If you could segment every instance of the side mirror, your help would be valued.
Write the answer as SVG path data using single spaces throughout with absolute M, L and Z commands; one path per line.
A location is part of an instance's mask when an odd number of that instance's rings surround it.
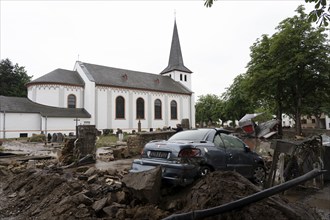
M 249 152 L 251 152 L 251 149 L 249 147 L 245 145 L 244 147 L 244 151 L 248 153 Z

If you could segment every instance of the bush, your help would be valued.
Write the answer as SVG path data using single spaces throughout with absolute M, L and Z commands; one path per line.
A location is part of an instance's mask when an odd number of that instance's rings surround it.
M 28 140 L 31 142 L 45 142 L 46 140 L 46 136 L 43 134 L 33 134 L 31 138 Z
M 103 129 L 103 135 L 108 136 L 106 135 L 113 134 L 113 129 Z

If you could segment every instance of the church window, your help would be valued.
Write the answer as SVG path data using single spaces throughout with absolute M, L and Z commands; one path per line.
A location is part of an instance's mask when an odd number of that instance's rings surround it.
M 184 75 L 184 81 L 187 81 L 187 75 Z
M 69 95 L 68 96 L 68 100 L 67 98 L 68 103 L 68 105 L 67 103 L 68 108 L 76 108 L 76 96 L 72 94 L 71 94 Z
M 180 81 L 182 81 L 182 74 L 180 74 Z
M 171 104 L 171 119 L 177 119 L 177 102 L 173 100 L 172 99 L 170 106 Z
M 156 99 L 154 105 L 154 109 L 155 113 L 154 111 L 155 115 L 155 119 L 161 119 L 162 117 L 162 105 L 160 100 L 158 99 Z
M 123 97 L 122 96 L 118 96 L 116 99 L 116 118 L 119 119 L 124 119 L 125 115 L 125 101 Z
M 144 119 L 144 100 L 142 98 L 138 98 L 136 102 L 136 115 L 137 119 Z

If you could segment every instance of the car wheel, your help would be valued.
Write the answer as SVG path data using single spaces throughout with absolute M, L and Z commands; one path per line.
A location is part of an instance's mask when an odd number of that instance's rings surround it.
M 264 166 L 260 165 L 259 165 L 254 168 L 253 177 L 253 182 L 257 185 L 262 186 L 266 178 L 266 170 Z
M 209 173 L 211 172 L 211 168 L 208 166 L 201 166 L 200 169 L 200 176 L 205 176 Z

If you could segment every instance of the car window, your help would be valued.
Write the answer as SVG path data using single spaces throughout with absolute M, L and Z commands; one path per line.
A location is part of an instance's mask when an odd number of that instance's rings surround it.
M 219 134 L 217 134 L 214 139 L 214 143 L 216 147 L 221 148 L 225 148 L 225 146 Z
M 240 150 L 244 150 L 244 143 L 240 141 L 240 140 L 233 136 L 224 134 L 221 134 L 221 137 L 224 143 L 226 148 L 229 149 Z
M 209 132 L 209 130 L 205 129 L 201 129 L 197 130 L 188 130 L 179 132 L 173 135 L 169 140 L 185 140 L 198 141 L 205 140 L 206 137 Z

